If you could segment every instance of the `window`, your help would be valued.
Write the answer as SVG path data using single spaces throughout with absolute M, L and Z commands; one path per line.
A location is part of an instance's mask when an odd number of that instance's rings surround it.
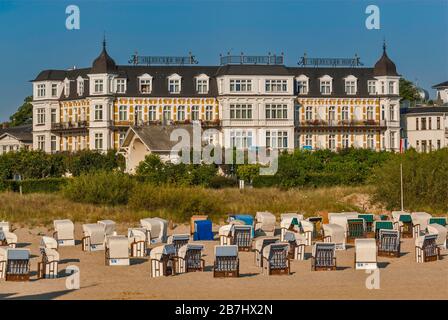
M 53 97 L 57 97 L 57 93 L 58 85 L 56 84 L 52 84 L 51 87 L 51 96 Z
M 394 94 L 394 90 L 395 92 L 394 87 L 395 87 L 394 82 L 389 82 L 389 94 Z
M 372 80 L 368 80 L 368 93 L 371 94 L 375 94 L 376 92 L 376 81 Z
M 102 121 L 103 119 L 103 106 L 101 105 L 95 105 L 94 108 L 94 120 L 97 121 Z
M 330 134 L 328 137 L 328 149 L 333 150 L 337 149 L 336 148 L 336 139 L 334 134 Z
M 344 134 L 343 136 L 342 134 L 342 148 L 346 148 L 345 149 L 349 148 L 349 136 L 348 134 Z
M 196 89 L 198 93 L 202 93 L 203 94 L 208 92 L 208 80 L 202 79 L 197 79 L 196 82 Z
M 94 143 L 96 151 L 97 150 L 102 150 L 103 148 L 103 134 L 101 133 L 95 133 L 94 138 L 95 138 Z
M 185 119 L 185 106 L 179 106 L 177 112 L 177 120 L 180 121 L 184 121 Z
M 119 121 L 127 121 L 128 119 L 128 107 L 126 105 L 122 105 L 120 106 L 119 107 Z
M 37 111 L 37 125 L 44 125 L 45 123 L 45 108 L 38 108 Z
M 123 144 L 126 134 L 126 132 L 120 132 L 119 135 L 119 140 L 118 142 L 120 148 Z
M 395 132 L 391 132 L 390 135 L 390 148 L 393 149 L 395 148 L 396 144 Z
M 169 86 L 168 88 L 170 93 L 180 93 L 180 79 L 169 79 Z
M 416 120 L 416 130 L 419 130 L 419 118 L 414 119 Z
M 51 109 L 51 123 L 56 123 L 57 121 L 57 110 L 55 109 Z
M 331 92 L 331 81 L 325 81 L 321 80 L 320 85 L 320 90 L 321 94 L 330 94 Z
M 205 120 L 208 121 L 212 121 L 214 117 L 213 116 L 213 106 L 206 106 L 205 113 Z
M 148 109 L 148 121 L 156 121 L 157 119 L 157 111 L 156 106 L 149 106 Z
M 252 119 L 252 105 L 248 104 L 231 104 L 230 107 L 230 119 Z
M 437 117 L 437 122 L 436 120 L 437 125 L 436 123 L 437 127 L 437 130 L 440 130 L 441 128 L 441 126 L 440 117 Z
M 381 94 L 385 94 L 385 85 L 384 81 L 381 81 Z
M 328 119 L 330 122 L 335 120 L 336 118 L 336 110 L 335 106 L 330 106 L 328 112 Z
M 374 135 L 372 134 L 368 134 L 367 137 L 367 147 L 371 149 L 374 149 L 375 147 L 374 139 Z
M 66 97 L 68 97 L 70 93 L 70 83 L 68 79 L 66 82 L 65 80 L 64 87 L 64 93 Z
M 125 93 L 126 91 L 126 79 L 117 79 L 116 86 L 116 93 Z
M 347 94 L 356 94 L 356 81 L 352 80 L 348 80 L 346 81 L 345 82 L 345 90 Z
M 94 80 L 94 92 L 97 93 L 103 93 L 103 80 Z
M 274 92 L 272 93 L 281 92 L 287 92 L 287 80 L 266 80 L 265 83 L 265 91 L 268 92 Z
M 308 92 L 308 81 L 306 80 L 301 80 L 297 81 L 297 90 L 299 94 L 307 94 Z
M 56 150 L 56 145 L 57 147 L 56 140 L 56 136 L 52 135 L 51 138 L 51 142 L 50 140 L 51 146 L 51 152 L 55 152 Z
M 171 107 L 169 106 L 164 106 L 163 109 L 163 121 L 168 122 L 166 121 L 171 121 L 172 117 L 171 116 Z
M 437 140 L 437 149 L 440 149 L 441 147 L 441 140 Z
M 421 130 L 426 130 L 427 126 L 426 128 L 426 118 L 421 118 Z
M 72 120 L 73 122 L 77 122 L 78 120 L 78 110 L 75 106 L 73 109 L 72 116 Z
M 368 106 L 367 109 L 367 120 L 374 120 L 374 107 L 372 106 Z
M 311 147 L 312 145 L 312 136 L 311 134 L 307 134 L 306 136 L 305 134 L 305 146 L 307 146 Z
M 148 94 L 151 93 L 151 79 L 140 79 L 140 92 L 144 94 Z
M 285 104 L 266 104 L 266 119 L 286 119 L 288 118 L 288 114 L 287 105 Z
M 420 148 L 420 141 L 418 140 L 416 140 L 416 148 L 418 152 Z
M 230 92 L 251 92 L 252 90 L 252 81 L 247 79 L 231 79 L 230 82 Z
M 432 117 L 429 117 L 428 120 L 428 129 L 431 130 L 432 130 Z
M 313 117 L 313 111 L 311 106 L 307 106 L 305 109 L 305 120 L 307 121 L 311 121 Z
M 45 84 L 41 84 L 37 85 L 37 96 L 40 97 L 45 97 L 46 93 L 46 88 Z
M 252 133 L 251 131 L 237 130 L 233 130 L 230 132 L 230 136 L 231 148 L 235 147 L 240 149 L 243 148 L 250 148 L 252 145 Z
M 427 150 L 427 144 L 426 140 L 422 140 L 421 143 L 421 150 L 422 152 L 426 152 Z
M 343 106 L 341 110 L 341 117 L 342 121 L 348 121 L 349 119 L 349 107 L 347 106 Z
M 287 148 L 288 146 L 288 136 L 287 131 L 266 131 L 266 147 L 269 148 Z
M 192 106 L 191 111 L 191 119 L 192 121 L 196 121 L 199 120 L 199 106 Z
M 37 137 L 37 146 L 38 150 L 45 151 L 45 137 L 44 135 L 40 135 L 38 136 Z
M 77 91 L 79 96 L 82 96 L 84 93 L 84 81 L 83 79 L 79 79 L 77 83 L 78 86 Z
M 135 105 L 134 118 L 134 122 L 135 124 L 139 124 L 143 123 L 143 107 L 141 105 L 137 105 L 136 107 Z
M 390 110 L 389 108 L 390 116 L 389 114 L 390 118 L 390 121 L 395 121 L 395 105 L 390 105 Z

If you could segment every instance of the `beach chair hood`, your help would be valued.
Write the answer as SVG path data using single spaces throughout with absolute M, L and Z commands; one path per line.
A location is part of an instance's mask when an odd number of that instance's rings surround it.
M 68 219 L 65 219 L 61 220 L 54 220 L 53 222 L 55 231 L 57 232 L 57 236 L 59 240 L 69 240 L 74 239 L 74 225 L 72 221 Z
M 327 236 L 331 236 L 331 242 L 333 243 L 337 243 L 337 244 L 346 242 L 345 241 L 345 230 L 341 225 L 337 224 L 325 224 L 323 225 L 324 235 Z
M 195 226 L 194 239 L 192 239 L 196 241 L 199 240 L 213 240 L 212 223 L 210 220 L 197 220 L 199 221 L 195 221 Z
M 107 237 L 106 245 L 109 251 L 109 258 L 113 259 L 116 258 L 116 259 L 121 258 L 128 258 L 129 256 L 129 245 L 128 238 L 125 236 L 111 236 Z
M 233 226 L 232 224 L 228 224 L 228 225 L 221 226 L 218 231 L 219 236 L 223 236 L 228 237 L 231 235 L 231 231 Z
M 343 214 L 339 214 L 335 215 L 334 213 L 329 219 L 329 224 L 342 226 L 341 227 L 343 228 L 344 232 L 346 232 L 348 228 L 348 219 L 347 215 Z M 356 217 L 357 219 L 357 216 Z
M 237 257 L 238 255 L 238 246 L 234 245 L 226 245 L 222 246 L 215 246 L 214 251 L 216 257 Z
M 201 244 L 187 244 L 183 246 L 178 250 L 178 256 L 182 258 L 185 258 L 186 255 L 189 250 L 201 250 L 201 252 L 204 248 L 205 247 Z
M 335 255 L 336 245 L 335 243 L 316 242 L 312 248 L 312 256 L 314 257 L 316 256 L 316 252 L 320 250 L 328 250 L 333 252 L 333 256 Z
M 45 248 L 44 250 L 46 257 L 47 255 L 48 262 L 59 261 L 60 257 L 58 252 L 54 249 L 49 248 Z
M 394 222 L 399 222 L 403 220 L 403 219 L 407 219 L 411 220 L 412 218 L 410 213 L 402 211 L 393 211 L 392 213 L 392 217 Z
M 255 249 L 261 252 L 263 248 L 269 244 L 274 243 L 279 241 L 280 240 L 276 237 L 260 237 L 255 240 Z
M 106 236 L 109 236 L 114 234 L 116 226 L 116 224 L 114 221 L 110 220 L 101 220 L 97 222 L 104 227 L 104 232 Z
M 30 253 L 29 249 L 11 249 L 11 248 L 7 250 L 7 260 L 29 260 L 30 256 Z
M 312 222 L 305 220 L 304 220 L 299 223 L 301 223 L 301 227 L 304 233 L 305 232 L 313 232 L 314 230 L 314 224 Z
M 150 252 L 150 258 L 153 259 L 159 260 L 161 259 L 163 255 L 174 255 L 175 253 L 175 249 L 174 245 L 170 244 L 167 244 L 153 248 Z
M 442 225 L 436 223 L 434 224 L 430 224 L 427 226 L 427 230 L 429 234 L 437 234 L 436 244 L 439 246 L 444 246 L 446 245 L 447 237 L 447 228 L 442 226 Z
M 190 239 L 190 235 L 188 234 L 175 234 L 170 236 L 169 235 L 167 243 L 170 244 L 174 243 L 176 241 L 188 241 Z
M 85 236 L 89 236 L 90 238 L 90 243 L 91 245 L 95 245 L 104 244 L 105 238 L 105 230 L 104 225 L 102 225 L 97 223 L 95 224 L 85 224 L 82 226 L 83 230 Z
M 416 238 L 415 242 L 415 246 L 418 247 L 423 247 L 423 245 L 425 242 L 426 241 L 436 240 L 437 238 L 437 234 L 428 234 L 426 235 L 420 236 Z
M 154 218 L 148 218 L 142 219 L 140 220 L 141 226 L 150 232 L 150 235 L 151 239 L 160 239 L 162 242 L 165 241 L 167 233 L 167 227 L 168 223 L 166 220 L 156 217 Z
M 257 222 L 261 224 L 261 228 L 264 232 L 265 231 L 271 232 L 275 230 L 276 217 L 270 212 L 257 212 L 256 217 Z
M 1 221 L 0 224 L 0 231 L 2 230 L 7 232 L 11 231 L 10 230 L 9 222 L 3 221 Z
M 376 256 L 377 252 L 376 243 L 375 239 L 355 239 L 355 244 L 356 260 L 360 262 L 373 263 L 377 262 Z
M 3 231 L 4 237 L 6 240 L 7 244 L 17 243 L 18 238 L 17 235 L 11 232 L 5 231 Z
M 130 228 L 132 229 L 128 229 L 128 235 L 129 243 L 142 241 L 146 241 L 146 230 L 142 228 Z
M 58 248 L 58 245 L 57 240 L 51 237 L 45 236 L 44 235 L 41 239 L 41 243 L 40 244 L 41 248 L 56 249 Z
M 283 250 L 287 253 L 289 250 L 289 244 L 287 243 L 272 243 L 263 248 L 263 257 L 270 259 L 272 258 L 274 252 L 274 248 Z
M 425 212 L 413 212 L 411 215 L 413 224 L 415 225 L 419 224 L 421 229 L 421 230 L 425 230 L 432 216 L 429 214 Z

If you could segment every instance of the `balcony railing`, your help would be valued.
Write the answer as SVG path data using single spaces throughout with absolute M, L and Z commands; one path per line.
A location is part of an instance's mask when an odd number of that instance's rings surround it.
M 51 129 L 54 130 L 67 130 L 86 129 L 88 126 L 88 122 L 86 121 L 78 121 L 76 122 L 72 122 L 52 123 L 51 125 Z
M 315 119 L 311 120 L 300 121 L 299 124 L 300 127 L 386 127 L 386 121 L 382 120 L 328 120 Z

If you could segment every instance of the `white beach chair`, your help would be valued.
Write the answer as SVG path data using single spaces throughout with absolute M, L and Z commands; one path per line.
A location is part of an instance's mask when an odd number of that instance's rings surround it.
M 276 217 L 272 213 L 268 212 L 257 212 L 255 218 L 255 232 L 257 232 L 261 235 L 270 236 L 274 236 L 275 231 Z
M 313 271 L 336 270 L 336 243 L 320 242 L 316 242 L 312 248 L 311 269 Z
M 1 221 L 0 224 L 0 231 L 4 231 L 8 232 L 10 231 L 10 227 L 9 222 L 3 221 Z
M 415 241 L 415 257 L 417 263 L 421 263 L 433 261 L 437 261 L 440 256 L 440 248 L 436 245 L 437 234 L 428 234 L 423 236 L 419 236 Z
M 284 242 L 283 238 L 286 231 L 300 232 L 301 230 L 300 223 L 303 219 L 303 215 L 295 213 L 283 213 L 285 214 L 281 214 L 281 220 L 280 224 L 281 230 L 281 235 L 280 240 Z
M 5 279 L 6 275 L 7 259 L 7 252 L 8 248 L 6 247 L 0 247 L 0 279 Z
M 303 234 L 295 233 L 297 232 L 286 231 L 283 241 L 289 243 L 289 251 L 288 256 L 290 259 L 299 260 L 304 260 L 305 254 L 305 249 L 307 242 L 306 236 Z
M 114 221 L 110 220 L 101 220 L 97 222 L 98 224 L 103 226 L 104 228 L 104 232 L 106 236 L 115 236 L 116 234 L 115 229 L 116 231 L 116 224 Z
M 104 224 L 95 223 L 97 224 L 83 224 L 82 229 L 83 229 L 82 248 L 83 251 L 99 251 L 105 249 L 105 243 L 106 237 Z
M 59 254 L 56 249 L 48 247 L 44 247 L 40 249 L 42 258 L 41 262 L 38 262 L 38 279 L 53 279 L 58 277 L 58 266 L 60 258 Z M 45 237 L 52 239 L 56 241 L 55 239 L 49 237 Z M 53 243 L 49 245 L 53 248 Z M 57 246 L 57 241 L 56 244 Z
M 383 229 L 379 229 L 377 244 L 378 246 L 378 256 L 389 257 L 389 256 L 396 257 L 400 257 L 400 250 L 401 246 L 400 239 L 400 232 L 397 230 Z
M 263 248 L 263 262 L 262 266 L 264 274 L 271 275 L 290 275 L 290 261 L 288 256 L 289 250 L 289 243 L 283 243 L 279 242 L 277 243 L 273 243 L 268 245 Z
M 175 248 L 176 254 L 177 254 L 179 249 L 185 245 L 189 243 L 190 239 L 190 235 L 188 234 L 176 234 L 169 236 L 167 240 L 167 244 L 173 244 Z
M 304 220 L 300 222 L 301 226 L 301 230 L 306 239 L 306 245 L 308 246 L 312 245 L 313 235 L 315 231 L 315 224 L 312 222 L 305 220 Z
M 239 277 L 239 266 L 238 247 L 235 245 L 225 245 L 223 246 L 215 246 L 214 250 L 215 258 L 213 269 L 213 277 Z
M 53 222 L 55 231 L 53 235 L 53 236 L 57 241 L 59 246 L 74 246 L 75 244 L 74 233 L 74 225 L 72 221 L 68 219 L 65 219 L 61 220 L 54 220 Z
M 220 244 L 221 246 L 226 245 L 231 245 L 231 233 L 233 225 L 234 224 L 226 224 L 228 225 L 221 226 L 218 231 L 218 235 L 220 240 Z
M 436 224 L 431 224 L 427 225 L 427 230 L 428 234 L 437 234 L 437 236 L 436 243 L 439 248 L 443 249 L 447 249 L 447 244 L 446 246 L 447 240 L 447 235 L 448 231 L 447 228 L 442 226 L 442 225 L 435 223 Z
M 324 224 L 323 227 L 323 241 L 329 243 L 334 243 L 335 245 L 336 250 L 345 250 L 346 248 L 346 236 L 345 229 L 339 224 Z
M 176 258 L 177 262 L 176 264 L 178 273 L 184 273 L 191 272 L 204 271 L 205 263 L 204 259 L 202 259 L 202 252 L 205 247 L 201 244 L 193 243 L 195 244 L 189 244 L 187 243 L 178 249 L 177 257 Z
M 29 281 L 30 263 L 30 253 L 29 249 L 24 249 L 8 248 L 7 253 L 7 258 L 6 273 L 5 277 L 6 281 Z
M 105 260 L 105 264 L 109 266 L 127 266 L 130 264 L 129 253 L 129 239 L 125 236 L 116 235 L 116 236 L 106 236 Z
M 170 244 L 165 244 L 151 249 L 150 254 L 151 277 L 170 276 L 175 274 L 175 250 L 174 245 Z
M 0 230 L 0 245 L 5 246 L 7 246 L 11 248 L 16 248 L 17 242 L 18 242 L 18 238 L 16 234 L 13 233 L 8 231 Z
M 51 237 L 45 236 L 44 235 L 41 239 L 40 246 L 41 249 L 45 249 L 45 248 L 57 250 L 58 248 L 58 244 L 57 240 Z
M 413 235 L 414 239 L 424 234 L 427 226 L 432 216 L 429 214 L 425 212 L 413 212 L 411 214 L 413 230 Z
M 128 231 L 128 238 L 130 249 L 130 256 L 133 257 L 145 257 L 147 254 L 147 252 L 146 229 L 142 228 L 129 228 Z
M 255 240 L 254 247 L 254 251 L 255 265 L 259 267 L 263 267 L 263 249 L 268 245 L 274 243 L 279 242 L 279 239 L 275 237 L 260 237 Z
M 147 234 L 146 239 L 147 237 L 148 244 L 161 243 L 165 243 L 167 239 L 167 232 L 168 222 L 165 220 L 157 217 L 155 218 L 146 218 L 140 220 L 141 226 L 147 230 Z
M 398 230 L 400 233 L 400 237 L 405 238 L 409 238 L 413 237 L 412 217 L 410 213 L 402 211 L 392 211 L 392 216 L 394 224 L 394 229 Z
M 355 239 L 355 270 L 370 270 L 377 269 L 377 248 L 375 239 Z
M 329 224 L 334 225 L 338 225 L 342 227 L 344 232 L 344 235 L 345 239 L 347 237 L 348 225 L 348 219 L 346 215 L 342 214 L 334 214 L 330 217 L 329 218 Z

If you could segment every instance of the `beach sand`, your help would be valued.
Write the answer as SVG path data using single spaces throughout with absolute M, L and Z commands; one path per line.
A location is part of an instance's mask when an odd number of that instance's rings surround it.
M 215 279 L 211 270 L 213 262 L 213 248 L 219 241 L 204 241 L 205 253 L 206 271 L 159 278 L 150 278 L 150 266 L 148 258 L 131 258 L 131 266 L 105 266 L 104 251 L 94 252 L 82 252 L 79 242 L 75 247 L 63 247 L 59 248 L 61 262 L 59 266 L 60 279 L 36 279 L 37 262 L 40 261 L 39 242 L 42 235 L 51 235 L 53 231 L 42 227 L 29 229 L 19 228 L 14 232 L 18 235 L 19 247 L 29 248 L 32 254 L 31 265 L 31 277 L 29 282 L 6 282 L 0 279 L 0 299 L 199 299 L 229 299 L 233 300 L 248 299 L 431 299 L 448 299 L 448 250 L 442 251 L 442 260 L 421 264 L 415 262 L 413 239 L 402 239 L 402 256 L 398 258 L 378 258 L 380 269 L 380 289 L 367 289 L 365 283 L 369 274 L 362 270 L 354 270 L 354 247 L 349 245 L 347 251 L 336 251 L 338 271 L 312 272 L 310 257 L 311 247 L 307 247 L 306 261 L 291 261 L 292 276 L 272 276 L 262 275 L 260 269 L 254 265 L 254 252 L 240 252 L 240 278 Z M 80 269 L 80 290 L 66 290 L 65 268 L 70 265 L 77 265 Z M 168 233 L 188 233 L 189 225 L 179 225 Z M 76 223 L 75 234 L 77 240 L 82 238 L 81 225 Z M 116 227 L 119 234 L 126 234 L 128 226 L 120 225 Z M 215 232 L 219 226 L 214 226 Z

